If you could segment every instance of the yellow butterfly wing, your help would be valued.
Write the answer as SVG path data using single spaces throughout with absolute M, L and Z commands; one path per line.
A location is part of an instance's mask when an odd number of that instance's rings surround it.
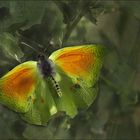
M 19 113 L 23 120 L 27 121 L 29 123 L 39 125 L 45 125 L 51 117 L 51 116 L 57 112 L 57 109 L 54 101 L 52 96 L 56 90 L 52 87 L 54 86 L 49 87 L 50 80 L 45 80 L 42 75 L 36 61 L 27 61 L 17 66 L 0 79 L 0 103 L 13 110 Z M 51 92 L 50 90 L 51 87 Z

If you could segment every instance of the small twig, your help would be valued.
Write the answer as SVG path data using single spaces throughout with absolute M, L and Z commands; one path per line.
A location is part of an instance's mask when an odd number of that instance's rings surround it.
M 78 16 L 76 16 L 74 20 L 73 21 L 73 22 L 68 23 L 66 29 L 66 31 L 63 38 L 62 43 L 62 48 L 64 44 L 66 41 L 67 41 L 73 30 L 79 22 L 84 15 L 86 14 L 87 8 L 87 7 L 82 8 L 84 7 L 82 7 L 80 12 L 79 12 Z
M 78 23 L 82 17 L 83 16 L 83 12 L 81 11 L 79 15 L 77 16 L 73 22 L 68 24 L 66 28 L 66 31 L 64 37 L 62 41 L 62 47 L 65 41 L 66 42 L 71 34 L 73 30 Z

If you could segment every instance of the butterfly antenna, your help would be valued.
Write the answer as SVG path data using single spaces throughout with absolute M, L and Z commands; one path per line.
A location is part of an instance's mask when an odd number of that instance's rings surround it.
M 37 52 L 39 51 L 30 45 L 24 42 L 21 42 L 21 44 L 26 46 L 32 49 L 33 51 Z
M 42 45 L 37 43 L 38 42 L 33 41 L 22 35 L 18 32 L 16 32 L 17 36 L 18 36 L 22 39 L 21 40 L 24 40 L 22 41 L 21 42 L 21 44 L 30 48 L 34 51 L 38 53 L 39 52 L 43 49 L 43 46 Z M 30 45 L 24 42 L 24 41 L 25 40 L 34 45 L 37 46 L 38 49 L 36 49 Z M 42 53 L 43 55 L 45 54 L 43 53 Z

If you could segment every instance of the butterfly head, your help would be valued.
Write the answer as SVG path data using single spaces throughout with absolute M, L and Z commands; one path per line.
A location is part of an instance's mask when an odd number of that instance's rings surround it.
M 44 54 L 40 53 L 37 57 L 38 61 L 45 61 L 46 60 L 46 56 Z

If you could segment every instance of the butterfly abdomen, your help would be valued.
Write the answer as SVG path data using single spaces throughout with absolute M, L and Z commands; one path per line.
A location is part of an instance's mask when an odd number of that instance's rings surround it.
M 55 80 L 53 76 L 50 76 L 50 78 L 55 89 L 59 97 L 63 96 L 62 95 L 61 89 L 58 82 Z

